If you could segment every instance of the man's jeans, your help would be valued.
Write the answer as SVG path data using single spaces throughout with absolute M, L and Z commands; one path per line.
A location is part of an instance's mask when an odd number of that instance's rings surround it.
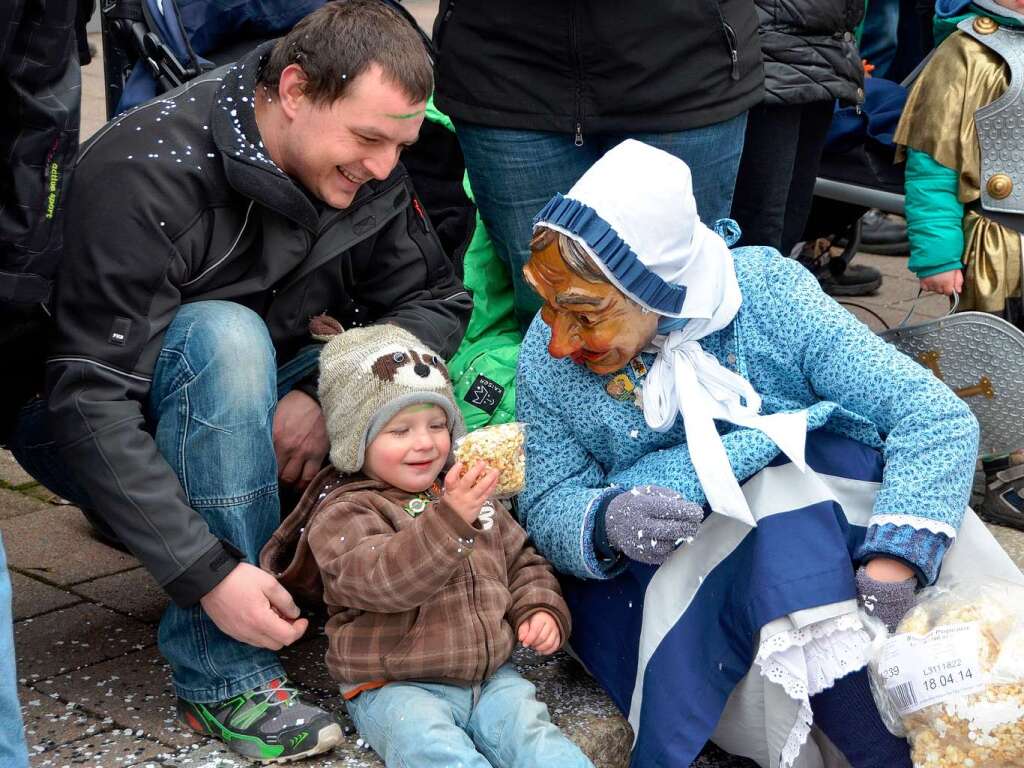
M 477 688 L 414 681 L 390 683 L 381 688 L 362 692 L 347 704 L 349 714 L 361 735 L 384 760 L 388 767 L 429 768 L 458 765 L 468 768 L 528 768 L 554 765 L 560 768 L 593 768 L 591 761 L 550 721 L 546 706 L 536 699 L 534 685 L 521 677 L 511 664 L 506 663 Z
M 258 564 L 259 552 L 280 522 L 276 459 L 272 439 L 272 424 L 277 401 L 317 366 L 319 346 L 314 344 L 277 370 L 274 350 L 264 321 L 250 309 L 228 301 L 204 301 L 181 306 L 165 335 L 145 409 L 158 449 L 177 474 L 192 507 L 202 516 L 215 536 L 229 541 L 245 554 L 248 563 Z M 232 640 L 220 631 L 198 605 L 185 610 L 170 604 L 161 620 L 158 634 L 160 650 L 171 666 L 178 696 L 196 702 L 216 702 L 259 686 L 284 673 L 274 653 Z M 50 490 L 89 510 L 89 499 L 59 455 L 50 434 L 45 402 L 36 400 L 23 410 L 10 448 L 23 467 Z
M 690 168 L 699 216 L 709 227 L 718 219 L 729 216 L 736 177 L 744 140 L 746 117 L 745 113 L 727 121 L 686 131 L 659 133 L 612 133 L 587 135 L 582 146 L 577 147 L 571 134 L 493 128 L 456 120 L 455 125 L 476 203 L 499 256 L 509 266 L 513 279 L 516 313 L 521 326 L 525 331 L 541 302 L 522 275 L 522 268 L 528 259 L 533 218 L 555 193 L 566 194 L 572 186 L 604 153 L 629 137 L 662 149 L 682 159 Z
M 12 593 L 11 586 L 2 539 L 0 539 L 0 764 L 6 768 L 28 768 L 29 765 L 17 689 L 17 680 L 15 666 L 15 653 L 13 636 Z

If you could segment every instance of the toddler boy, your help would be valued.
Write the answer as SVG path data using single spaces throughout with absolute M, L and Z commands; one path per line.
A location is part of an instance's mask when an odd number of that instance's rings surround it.
M 452 441 L 462 433 L 462 423 L 443 361 L 414 337 L 396 326 L 380 325 L 344 331 L 332 319 L 320 317 L 310 327 L 321 338 L 329 338 L 321 354 L 319 392 L 331 442 L 331 467 L 320 473 L 282 528 L 298 536 L 293 558 L 281 577 L 287 587 L 307 584 L 315 560 L 329 614 L 327 663 L 332 677 L 339 682 L 351 716 L 361 735 L 390 766 L 444 766 L 461 764 L 467 768 L 520 765 L 593 766 L 580 750 L 550 722 L 546 706 L 535 698 L 535 688 L 507 662 L 517 640 L 544 655 L 561 648 L 570 631 L 570 617 L 550 565 L 527 544 L 525 532 L 498 501 L 491 499 L 499 474 L 478 462 L 474 467 L 450 466 Z

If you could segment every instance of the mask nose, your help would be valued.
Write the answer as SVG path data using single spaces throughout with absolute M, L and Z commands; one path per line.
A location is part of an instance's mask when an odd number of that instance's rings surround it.
M 580 350 L 582 345 L 576 332 L 576 322 L 563 313 L 559 312 L 551 325 L 551 338 L 548 349 L 551 356 L 557 358 L 566 357 Z
M 423 363 L 419 362 L 414 365 L 413 371 L 416 375 L 422 378 L 427 378 L 430 373 L 430 367 Z

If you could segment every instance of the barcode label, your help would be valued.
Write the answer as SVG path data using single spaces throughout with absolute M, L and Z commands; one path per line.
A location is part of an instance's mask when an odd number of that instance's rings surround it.
M 891 702 L 902 716 L 955 696 L 972 693 L 984 687 L 986 680 L 979 663 L 980 632 L 976 621 L 961 624 L 941 625 L 924 635 L 902 634 L 889 638 L 883 646 L 878 663 L 878 673 Z
M 899 711 L 908 711 L 915 707 L 917 702 L 912 683 L 908 682 L 895 685 L 894 687 L 887 689 L 889 696 L 897 707 Z

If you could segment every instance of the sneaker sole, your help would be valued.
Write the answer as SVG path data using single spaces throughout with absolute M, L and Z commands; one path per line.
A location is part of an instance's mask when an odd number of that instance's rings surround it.
M 183 719 L 183 724 L 196 732 L 219 741 L 233 754 L 251 761 L 262 764 L 284 763 L 291 762 L 328 751 L 341 742 L 343 737 L 341 726 L 337 723 L 331 723 L 321 728 L 309 749 L 291 755 L 265 756 L 259 753 L 263 748 L 276 749 L 282 745 L 268 745 L 260 738 L 233 732 L 211 717 L 210 722 L 204 722 L 196 718 L 197 727 L 187 718 Z
M 1003 515 L 999 513 L 995 513 L 985 510 L 975 510 L 978 517 L 983 521 L 994 524 L 1019 530 L 1024 530 L 1024 518 L 1017 516 Z
M 274 758 L 257 758 L 249 757 L 249 759 L 260 764 L 278 764 L 292 762 L 323 753 L 332 749 L 342 741 L 342 730 L 340 724 L 334 723 L 319 730 L 315 745 L 308 750 L 290 756 Z

